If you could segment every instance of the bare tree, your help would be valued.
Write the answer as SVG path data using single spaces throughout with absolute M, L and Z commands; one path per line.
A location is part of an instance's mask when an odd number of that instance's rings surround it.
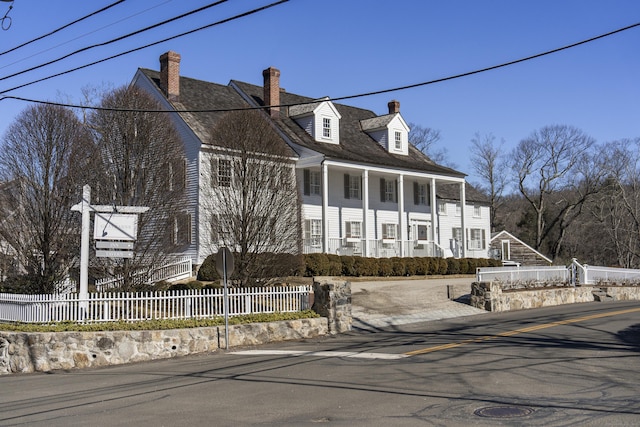
M 512 153 L 511 161 L 517 177 L 519 191 L 535 211 L 535 249 L 540 249 L 546 239 L 554 260 L 558 257 L 567 228 L 580 214 L 585 202 L 601 188 L 603 171 L 594 152 L 595 140 L 585 134 L 581 130 L 569 126 L 555 125 L 545 127 L 535 132 L 528 138 L 521 141 Z M 553 194 L 561 195 L 552 202 Z
M 236 253 L 236 277 L 243 286 L 258 279 L 272 276 L 275 269 L 281 271 L 283 266 L 278 264 L 283 258 L 282 254 L 300 255 L 301 233 L 299 199 L 291 151 L 259 112 L 232 112 L 224 116 L 212 130 L 210 143 L 216 151 L 211 157 L 211 185 L 205 198 L 208 202 L 205 206 L 211 219 L 211 252 L 224 245 Z M 296 268 L 294 262 L 288 268 Z
M 168 113 L 155 113 L 147 111 L 161 109 L 160 105 L 147 93 L 134 87 L 123 87 L 107 93 L 102 99 L 101 108 L 128 109 L 132 111 L 97 110 L 86 119 L 94 135 L 101 162 L 101 168 L 96 173 L 93 182 L 96 203 L 130 206 L 145 206 L 151 209 L 140 216 L 138 222 L 138 238 L 135 243 L 133 259 L 113 260 L 103 259 L 98 263 L 102 268 L 102 274 L 110 273 L 124 278 L 123 290 L 134 289 L 144 284 L 145 275 L 140 273 L 151 270 L 165 263 L 171 253 L 184 249 L 191 244 L 192 226 L 191 215 L 185 210 L 186 164 L 182 144 Z
M 604 188 L 593 203 L 588 204 L 589 211 L 596 220 L 599 230 L 608 237 L 598 242 L 600 247 L 605 246 L 611 248 L 616 257 L 615 262 L 622 267 L 637 268 L 640 264 L 640 138 L 633 140 L 624 140 L 607 143 L 599 153 L 606 166 L 606 178 Z
M 70 207 L 80 199 L 82 183 L 91 169 L 93 147 L 88 133 L 73 112 L 65 108 L 48 105 L 38 105 L 26 108 L 9 128 L 4 137 L 2 150 L 0 154 L 0 170 L 5 184 L 3 190 L 2 217 L 0 232 L 3 238 L 13 249 L 18 257 L 19 264 L 28 277 L 29 288 L 23 291 L 41 293 L 52 293 L 64 278 L 78 253 L 79 227 L 79 218 L 70 211 Z
M 494 134 L 489 134 L 482 136 L 477 132 L 471 141 L 472 145 L 471 150 L 471 161 L 475 173 L 482 181 L 479 186 L 479 189 L 489 196 L 491 213 L 490 222 L 492 231 L 496 231 L 497 224 L 498 212 L 503 202 L 503 194 L 506 188 L 509 178 L 508 162 L 504 153 L 504 139 L 497 146 Z
M 452 163 L 448 161 L 447 157 L 448 153 L 446 148 L 439 148 L 435 146 L 441 140 L 441 135 L 440 131 L 432 128 L 424 127 L 413 123 L 409 123 L 410 130 L 408 138 L 410 143 L 426 155 L 435 163 L 455 167 Z

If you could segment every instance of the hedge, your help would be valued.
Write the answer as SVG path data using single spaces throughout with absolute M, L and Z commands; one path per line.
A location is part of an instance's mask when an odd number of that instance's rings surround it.
M 298 268 L 299 258 L 288 254 L 283 254 L 274 265 L 274 269 L 270 273 L 270 277 L 303 275 L 307 277 L 318 276 L 373 277 L 379 276 L 386 277 L 467 274 L 475 274 L 478 267 L 501 266 L 501 262 L 497 260 L 480 258 L 451 258 L 421 257 L 368 258 L 356 256 L 340 256 L 332 254 L 314 253 L 303 255 L 303 268 Z M 198 281 L 219 281 L 220 277 L 215 268 L 215 254 L 209 256 L 199 268 L 197 277 Z M 193 282 L 190 286 L 198 286 L 199 284 Z
M 367 258 L 355 256 L 341 256 L 330 254 L 315 253 L 304 255 L 304 275 L 308 277 L 313 276 L 342 276 L 363 277 L 380 276 L 384 277 L 397 276 L 429 275 L 466 274 L 475 274 L 478 267 L 501 266 L 501 262 L 497 260 L 481 258 L 443 258 L 429 257 L 401 258 L 397 257 L 391 258 Z

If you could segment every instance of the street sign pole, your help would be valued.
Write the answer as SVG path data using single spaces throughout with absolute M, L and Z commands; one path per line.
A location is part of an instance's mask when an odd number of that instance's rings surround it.
M 83 185 L 83 194 L 81 204 L 82 223 L 81 224 L 81 248 L 80 271 L 80 281 L 79 292 L 81 315 L 83 321 L 86 317 L 88 306 L 88 274 L 89 256 L 90 234 L 90 218 L 91 187 L 88 185 Z
M 228 296 L 227 275 L 227 251 L 222 251 L 223 263 L 223 297 L 224 305 L 225 327 L 225 347 L 227 351 L 229 348 L 229 325 L 228 321 L 229 313 L 229 300 Z
M 228 292 L 227 277 L 233 273 L 234 269 L 234 257 L 230 250 L 226 247 L 221 247 L 216 254 L 216 269 L 223 279 L 223 307 L 225 319 L 225 348 L 229 350 L 229 328 L 228 324 L 229 308 L 229 301 Z

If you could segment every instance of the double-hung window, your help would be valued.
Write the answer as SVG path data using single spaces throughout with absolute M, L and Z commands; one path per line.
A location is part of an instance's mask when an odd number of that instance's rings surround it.
M 322 120 L 322 132 L 323 138 L 331 138 L 331 119 L 327 117 L 323 117 Z
M 402 133 L 399 131 L 395 131 L 394 134 L 394 145 L 396 150 L 401 150 L 402 148 Z
M 310 219 L 305 221 L 305 245 L 307 245 L 314 248 L 318 248 L 322 247 L 322 219 Z
M 226 187 L 230 187 L 232 180 L 232 171 L 231 160 L 225 159 L 218 159 L 217 176 L 217 181 L 219 186 Z
M 477 205 L 474 205 L 474 209 L 473 213 L 474 217 L 479 218 L 481 217 L 481 207 Z
M 385 223 L 383 224 L 382 225 L 382 236 L 383 240 L 396 240 L 397 238 L 397 224 Z
M 381 177 L 380 184 L 380 197 L 382 202 L 397 202 L 397 180 L 387 180 Z
M 322 189 L 321 180 L 321 172 L 308 169 L 304 169 L 303 174 L 303 195 L 321 195 L 321 187 Z
M 356 199 L 360 200 L 362 198 L 361 181 L 361 177 L 358 175 L 352 175 L 344 174 L 344 195 L 345 199 Z
M 345 237 L 348 239 L 362 239 L 362 223 L 359 221 L 345 221 Z
M 486 245 L 485 240 L 485 229 L 469 229 L 470 237 L 468 244 L 468 249 L 475 250 L 481 250 L 485 249 Z
M 421 184 L 417 182 L 414 182 L 414 205 L 429 205 L 428 194 L 428 186 L 425 184 Z

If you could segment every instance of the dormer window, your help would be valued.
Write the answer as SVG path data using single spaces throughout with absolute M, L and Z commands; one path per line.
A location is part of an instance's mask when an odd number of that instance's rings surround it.
M 362 128 L 368 135 L 379 143 L 387 152 L 398 155 L 408 155 L 408 138 L 409 128 L 397 109 L 392 109 L 389 114 L 382 116 L 377 116 L 362 120 L 360 122 Z
M 310 135 L 318 142 L 335 144 L 339 144 L 339 122 L 341 116 L 333 103 L 326 98 L 310 104 L 294 105 L 289 108 L 289 116 Z

